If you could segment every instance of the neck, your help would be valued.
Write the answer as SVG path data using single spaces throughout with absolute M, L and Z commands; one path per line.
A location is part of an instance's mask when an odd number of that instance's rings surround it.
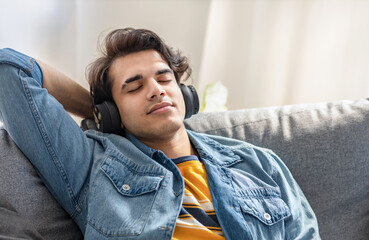
M 169 158 L 173 158 L 172 159 L 184 156 L 193 155 L 197 155 L 197 153 L 195 149 L 192 145 L 189 138 L 185 128 L 182 128 L 174 134 L 165 137 L 161 136 L 160 138 L 155 138 L 154 140 L 150 139 L 140 139 L 142 142 L 151 148 L 163 151 L 165 155 Z

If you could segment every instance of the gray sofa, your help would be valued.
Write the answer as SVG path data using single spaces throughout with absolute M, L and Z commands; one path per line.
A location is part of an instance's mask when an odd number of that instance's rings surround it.
M 297 105 L 259 109 L 251 109 L 214 113 L 201 113 L 186 121 L 187 127 L 196 131 L 226 136 L 247 141 L 256 145 L 271 149 L 278 154 L 289 168 L 305 194 L 316 214 L 318 219 L 322 239 L 342 240 L 351 239 L 369 239 L 369 100 L 362 99 L 355 101 L 344 101 L 314 104 Z M 13 214 L 17 214 L 31 229 L 35 230 L 45 239 L 81 239 L 82 235 L 74 223 L 49 193 L 37 175 L 32 166 L 15 145 L 5 130 L 0 129 L 0 200 L 4 199 L 8 205 L 13 207 Z M 0 240 L 5 232 L 10 232 L 14 226 L 8 226 L 4 220 L 0 227 Z M 9 212 L 0 201 L 0 214 L 8 214 Z M 0 215 L 0 219 L 6 218 Z

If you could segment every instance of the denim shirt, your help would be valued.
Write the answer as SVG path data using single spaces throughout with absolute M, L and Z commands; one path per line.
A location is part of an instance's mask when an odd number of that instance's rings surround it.
M 151 149 L 132 135 L 105 134 L 92 130 L 83 132 L 58 101 L 42 88 L 43 76 L 41 69 L 34 59 L 10 49 L 1 49 L 0 54 L 0 119 L 15 142 L 32 163 L 52 194 L 78 224 L 86 239 L 171 239 L 181 207 L 184 190 L 184 181 L 177 167 L 162 151 Z M 226 239 L 320 239 L 316 217 L 302 192 L 285 165 L 272 151 L 254 146 L 245 142 L 217 136 L 213 136 L 187 131 L 189 137 L 205 166 L 214 208 Z

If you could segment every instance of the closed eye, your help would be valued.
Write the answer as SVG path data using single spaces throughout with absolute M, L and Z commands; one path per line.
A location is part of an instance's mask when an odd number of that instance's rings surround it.
M 173 80 L 158 80 L 159 83 L 168 83 L 172 81 Z
M 128 93 L 130 93 L 134 92 L 138 90 L 143 86 L 141 85 L 136 88 L 128 91 Z

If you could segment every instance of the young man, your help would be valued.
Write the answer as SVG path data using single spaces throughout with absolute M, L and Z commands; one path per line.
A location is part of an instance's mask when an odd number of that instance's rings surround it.
M 113 30 L 105 39 L 105 53 L 89 67 L 89 80 L 95 103 L 106 101 L 114 102 L 119 112 L 122 130 L 114 133 L 105 133 L 91 130 L 83 132 L 63 109 L 88 119 L 93 117 L 91 99 L 88 92 L 71 80 L 41 62 L 9 49 L 0 50 L 0 118 L 12 138 L 33 164 L 53 195 L 78 224 L 87 239 L 320 239 L 316 218 L 304 195 L 281 160 L 269 150 L 259 148 L 243 142 L 225 138 L 200 134 L 186 130 L 183 123 L 186 112 L 185 102 L 178 84 L 185 75 L 189 76 L 190 70 L 186 58 L 166 45 L 156 34 L 150 30 L 128 29 Z

